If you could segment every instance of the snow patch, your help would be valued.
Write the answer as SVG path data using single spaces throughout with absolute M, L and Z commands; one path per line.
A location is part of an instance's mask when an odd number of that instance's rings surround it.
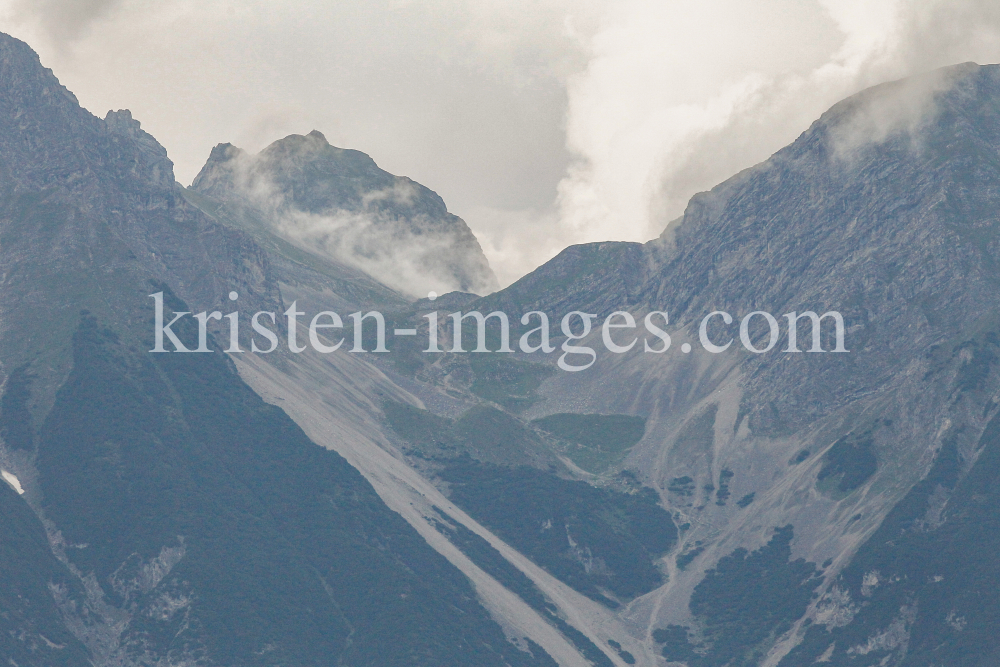
M 11 473 L 5 470 L 0 470 L 0 477 L 12 487 L 19 495 L 23 495 L 24 491 L 17 477 Z

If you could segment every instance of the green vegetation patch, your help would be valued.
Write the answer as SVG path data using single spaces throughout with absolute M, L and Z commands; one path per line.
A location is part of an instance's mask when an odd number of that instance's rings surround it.
M 630 599 L 655 588 L 663 579 L 653 560 L 667 552 L 677 539 L 677 530 L 669 514 L 659 506 L 656 494 L 650 489 L 629 493 L 597 488 L 588 483 L 560 478 L 543 465 L 530 468 L 526 463 L 544 464 L 546 450 L 536 433 L 515 417 L 489 406 L 476 406 L 454 421 L 402 403 L 386 402 L 383 410 L 392 428 L 412 445 L 411 453 L 434 461 L 443 467 L 437 474 L 450 485 L 452 500 L 550 573 L 592 598 L 615 608 L 615 597 Z M 634 418 L 627 418 L 634 439 L 642 436 Z
M 821 483 L 829 479 L 827 486 L 835 487 L 839 493 L 848 493 L 858 488 L 874 475 L 877 469 L 877 460 L 874 449 L 874 440 L 871 429 L 859 434 L 850 434 L 837 440 L 823 456 L 823 463 L 816 480 Z
M 742 548 L 721 559 L 714 569 L 709 570 L 691 595 L 690 608 L 701 629 L 702 642 L 697 651 L 687 652 L 681 643 L 681 632 L 675 629 L 660 637 L 669 640 L 673 655 L 687 654 L 688 667 L 757 667 L 770 647 L 770 641 L 784 633 L 805 612 L 814 590 L 821 582 L 818 571 L 803 558 L 790 562 L 793 529 L 790 525 L 775 530 L 775 534 L 766 545 L 752 552 Z
M 7 659 L 7 664 L 25 667 L 49 667 L 53 665 L 72 667 L 85 667 L 93 664 L 84 646 L 67 630 L 49 587 L 56 585 L 76 596 L 83 596 L 82 586 L 52 554 L 42 525 L 27 503 L 7 484 L 0 480 L 0 608 L 0 655 Z M 41 641 L 40 635 L 48 639 L 48 643 Z
M 676 562 L 678 569 L 682 571 L 686 569 L 687 566 L 705 550 L 705 546 L 697 546 L 697 547 L 677 557 Z
M 645 433 L 646 421 L 641 417 L 618 414 L 607 415 L 591 414 L 559 413 L 547 416 L 530 422 L 535 426 L 571 444 L 564 452 L 577 466 L 589 472 L 599 473 L 624 459 L 628 451 L 642 439 Z
M 412 447 L 410 453 L 427 458 L 438 458 L 458 455 L 461 450 L 453 432 L 453 421 L 408 404 L 389 400 L 383 403 L 382 409 L 391 427 L 399 434 L 405 438 Z
M 720 474 L 719 487 L 716 493 L 716 505 L 725 506 L 727 500 L 731 494 L 729 487 L 729 481 L 734 477 L 734 473 L 728 469 L 723 469 Z
M 664 658 L 669 661 L 685 662 L 696 659 L 699 657 L 693 650 L 690 644 L 688 628 L 680 625 L 669 625 L 664 628 L 658 628 L 653 631 L 652 636 L 654 641 L 663 645 L 661 651 Z
M 654 589 L 664 580 L 653 560 L 667 552 L 677 539 L 677 530 L 669 514 L 659 506 L 657 495 L 650 489 L 631 494 L 593 487 L 585 482 L 562 479 L 549 472 L 527 467 L 507 468 L 485 464 L 463 457 L 448 464 L 439 474 L 451 486 L 451 499 L 509 543 L 555 576 L 589 597 L 614 607 L 618 604 L 607 595 L 630 599 Z
M 629 665 L 634 665 L 636 661 L 633 655 L 622 647 L 620 643 L 613 639 L 608 639 L 607 642 L 619 655 L 624 662 Z
M 695 482 L 689 475 L 672 479 L 668 487 L 668 491 L 682 497 L 689 497 L 693 496 L 695 489 Z
M 468 357 L 475 378 L 469 390 L 480 397 L 498 404 L 509 410 L 519 413 L 529 407 L 540 399 L 537 390 L 545 379 L 555 372 L 551 366 L 535 363 L 522 361 L 497 354 L 472 354 Z
M 456 439 L 460 441 L 473 457 L 481 461 L 508 465 L 520 462 L 527 462 L 537 458 L 544 448 L 539 438 L 518 419 L 502 411 L 490 406 L 481 405 L 472 408 L 466 412 L 455 422 L 454 431 Z
M 508 466 L 527 465 L 546 465 L 557 461 L 537 435 L 518 419 L 492 406 L 480 405 L 469 409 L 456 420 L 448 419 L 410 405 L 387 400 L 383 405 L 383 411 L 391 427 L 411 445 L 410 454 L 433 460 L 446 460 L 465 454 L 479 461 Z
M 789 461 L 789 465 L 796 465 L 804 461 L 811 455 L 811 451 L 807 449 L 802 449 Z
M 461 524 L 448 525 L 435 521 L 437 529 L 484 571 L 517 595 L 552 624 L 593 664 L 599 667 L 613 667 L 612 661 L 582 633 L 559 616 L 556 608 L 527 576 L 484 539 Z M 539 664 L 554 667 L 558 664 L 540 647 L 529 639 L 527 643 Z

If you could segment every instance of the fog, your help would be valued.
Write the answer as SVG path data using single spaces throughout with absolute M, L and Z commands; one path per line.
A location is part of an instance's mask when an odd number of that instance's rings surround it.
M 791 141 L 833 103 L 869 85 L 964 61 L 1000 61 L 1000 6 L 986 1 L 798 0 L 676 0 L 495 2 L 376 0 L 364 3 L 286 2 L 259 0 L 161 0 L 0 0 L 0 29 L 28 41 L 88 109 L 101 116 L 109 109 L 128 108 L 167 149 L 182 183 L 189 184 L 215 144 L 228 141 L 252 152 L 287 134 L 321 130 L 332 144 L 369 153 L 383 169 L 412 178 L 438 192 L 476 233 L 502 284 L 510 283 L 569 244 L 597 240 L 648 240 L 681 213 L 689 197 L 760 161 Z

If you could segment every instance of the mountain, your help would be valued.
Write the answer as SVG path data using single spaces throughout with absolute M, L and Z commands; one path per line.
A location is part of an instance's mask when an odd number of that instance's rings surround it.
M 84 111 L 24 43 L 0 36 L 0 469 L 0 656 L 19 665 L 496 665 L 752 667 L 994 665 L 997 661 L 1000 506 L 992 482 L 1000 473 L 1000 310 L 999 306 L 1000 67 L 967 64 L 871 88 L 836 105 L 774 157 L 693 198 L 683 215 L 650 243 L 600 243 L 571 247 L 506 289 L 480 297 L 470 282 L 481 253 L 435 195 L 378 169 L 365 155 L 331 147 L 319 133 L 283 138 L 257 156 L 219 146 L 191 189 L 175 184 L 165 150 L 124 110 L 99 119 Z M 202 311 L 381 310 L 391 353 L 287 351 L 288 327 L 277 323 L 275 353 L 152 354 L 153 293 L 162 293 L 165 315 Z M 452 344 L 451 311 L 507 312 L 515 349 L 526 311 L 546 312 L 553 322 L 552 353 L 424 354 L 434 311 L 442 349 Z M 384 232 L 394 239 L 443 234 L 448 250 L 419 269 L 441 266 L 451 295 L 419 300 L 379 263 L 390 256 L 363 244 Z M 662 352 L 609 352 L 600 322 L 619 309 L 635 316 L 665 312 L 672 345 Z M 769 351 L 755 353 L 740 338 L 740 321 L 757 310 L 773 314 L 779 330 Z M 842 313 L 845 352 L 837 353 L 833 319 L 825 319 L 815 353 L 810 323 L 801 319 L 793 352 L 785 313 Z M 568 342 L 596 350 L 592 367 L 567 373 L 556 362 Z M 569 342 L 559 324 L 571 310 L 596 315 L 590 335 Z M 768 328 L 759 313 L 745 327 L 748 345 L 767 348 Z M 704 334 L 728 350 L 711 354 L 702 343 L 701 323 L 714 310 L 732 314 L 730 325 L 715 315 Z M 187 316 L 174 329 L 188 347 L 197 346 L 197 324 Z M 211 324 L 205 334 L 212 350 L 223 349 L 227 328 Z M 483 343 L 497 351 L 501 338 L 492 318 Z M 461 332 L 469 350 L 478 333 L 468 320 Z M 244 326 L 236 341 L 246 351 L 251 336 Z
M 680 531 L 663 558 L 650 553 L 665 575 L 653 588 L 620 596 L 591 574 L 609 614 L 575 599 L 591 623 L 644 665 L 663 658 L 690 665 L 994 665 L 997 648 L 990 631 L 997 606 L 994 516 L 997 433 L 997 224 L 1000 67 L 966 64 L 869 89 L 835 106 L 786 149 L 692 200 L 684 215 L 650 244 L 603 243 L 572 247 L 508 288 L 462 308 L 511 315 L 513 341 L 526 330 L 515 316 L 536 309 L 558 319 L 573 309 L 593 313 L 601 320 L 615 310 L 669 313 L 672 347 L 664 354 L 606 352 L 599 328 L 579 343 L 602 351 L 592 368 L 576 374 L 554 369 L 555 354 L 418 356 L 394 369 L 424 386 L 422 397 L 441 418 L 462 415 L 463 408 L 430 403 L 431 387 L 444 386 L 471 406 L 485 399 L 505 408 L 565 465 L 555 472 L 628 493 L 652 489 Z M 491 473 L 490 455 L 472 434 L 456 438 L 449 423 L 400 415 L 395 407 L 386 412 L 398 433 L 415 441 L 402 446 L 411 463 L 447 482 L 451 500 L 559 579 L 584 593 L 589 584 L 557 564 L 575 553 L 572 524 L 550 491 L 543 521 L 533 514 L 530 475 L 521 468 Z M 790 352 L 785 313 L 842 313 L 847 353 L 836 354 L 832 327 L 819 336 L 824 353 Z M 780 327 L 772 352 L 753 354 L 739 340 L 739 320 L 758 309 L 773 313 Z M 627 414 L 644 420 L 641 440 L 628 440 L 620 424 L 591 439 L 599 426 L 573 427 L 573 420 L 621 418 Z M 719 309 L 736 320 L 727 328 L 718 317 L 706 333 L 720 343 L 733 337 L 733 349 L 718 355 L 703 350 L 698 331 L 703 317 Z M 570 531 L 561 549 L 538 551 L 533 536 L 552 518 Z M 768 332 L 760 315 L 747 330 L 752 344 L 763 350 Z M 796 338 L 799 351 L 812 348 L 811 328 L 803 319 Z M 457 453 L 481 462 L 470 470 L 448 462 Z M 510 465 L 531 464 L 510 446 Z M 497 506 L 513 509 L 505 519 L 493 515 Z M 487 338 L 495 351 L 500 341 L 495 330 Z M 636 576 L 645 558 L 632 556 Z M 464 495 L 473 479 L 478 497 Z
M 542 383 L 526 418 L 565 412 L 638 414 L 646 418 L 646 435 L 629 453 L 624 465 L 657 492 L 683 529 L 681 541 L 664 563 L 671 583 L 632 602 L 627 611 L 634 632 L 662 645 L 664 657 L 691 665 L 995 665 L 999 648 L 991 634 L 997 606 L 996 516 L 997 438 L 998 251 L 1000 67 L 967 64 L 867 90 L 835 106 L 793 143 L 765 162 L 692 199 L 683 217 L 650 244 L 601 244 L 572 248 L 506 290 L 470 307 L 566 312 L 570 307 L 594 313 L 667 311 L 672 324 L 673 348 L 664 354 L 602 355 L 587 373 L 554 373 Z M 845 318 L 847 354 L 789 353 L 785 313 L 840 311 Z M 780 320 L 780 335 L 772 352 L 754 355 L 739 343 L 738 320 L 756 310 L 767 310 Z M 729 311 L 738 324 L 708 332 L 721 342 L 736 336 L 735 348 L 717 356 L 698 349 L 701 318 L 716 310 Z M 750 328 L 752 343 L 763 349 L 766 332 Z M 799 331 L 799 350 L 810 346 L 807 332 Z M 677 350 L 684 341 L 696 348 L 689 356 Z M 582 343 L 600 347 L 600 332 Z M 828 329 L 822 345 L 834 349 Z
M 4 35 L 0 37 L 0 259 L 2 271 L 0 353 L 5 385 L 0 410 L 0 468 L 24 490 L 22 496 L 0 483 L 3 591 L 0 595 L 0 650 L 5 661 L 20 665 L 314 665 L 335 663 L 378 665 L 444 664 L 551 665 L 551 658 L 536 643 L 506 632 L 483 606 L 471 581 L 384 503 L 370 483 L 334 451 L 316 444 L 279 408 L 266 403 L 246 386 L 226 354 L 152 355 L 151 293 L 162 292 L 166 307 L 175 311 L 211 310 L 236 290 L 242 307 L 277 310 L 284 304 L 267 252 L 246 232 L 219 224 L 188 202 L 163 148 L 126 112 L 110 112 L 104 121 L 86 112 L 24 43 Z M 191 346 L 199 334 L 190 318 L 174 328 Z
M 305 249 L 361 269 L 378 280 L 414 296 L 424 296 L 430 289 L 442 293 L 458 290 L 483 294 L 497 290 L 498 283 L 474 235 L 463 220 L 448 212 L 443 200 L 434 192 L 412 180 L 385 172 L 365 153 L 331 146 L 321 132 L 313 131 L 306 135 L 289 135 L 252 156 L 229 144 L 216 145 L 190 190 L 223 205 L 237 218 Z

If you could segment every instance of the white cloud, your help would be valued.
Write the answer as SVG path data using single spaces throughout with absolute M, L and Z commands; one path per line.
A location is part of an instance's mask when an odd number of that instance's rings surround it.
M 501 286 L 507 286 L 553 257 L 573 241 L 570 235 L 560 230 L 558 213 L 554 208 L 510 210 L 479 206 L 472 206 L 464 212 L 483 249 Z
M 78 38 L 89 28 L 92 23 L 113 13 L 123 0 L 11 0 L 7 5 L 11 20 L 18 23 L 23 22 L 36 23 L 52 37 L 58 47 Z
M 562 226 L 582 240 L 645 240 L 659 233 L 666 222 L 680 214 L 690 196 L 765 158 L 791 141 L 833 103 L 867 86 L 965 60 L 993 62 L 1000 58 L 1000 7 L 990 2 L 851 0 L 682 1 L 670 3 L 636 0 L 610 9 L 590 43 L 591 57 L 586 70 L 569 81 L 568 142 L 577 158 L 558 188 Z M 887 129 L 871 118 L 876 133 Z

